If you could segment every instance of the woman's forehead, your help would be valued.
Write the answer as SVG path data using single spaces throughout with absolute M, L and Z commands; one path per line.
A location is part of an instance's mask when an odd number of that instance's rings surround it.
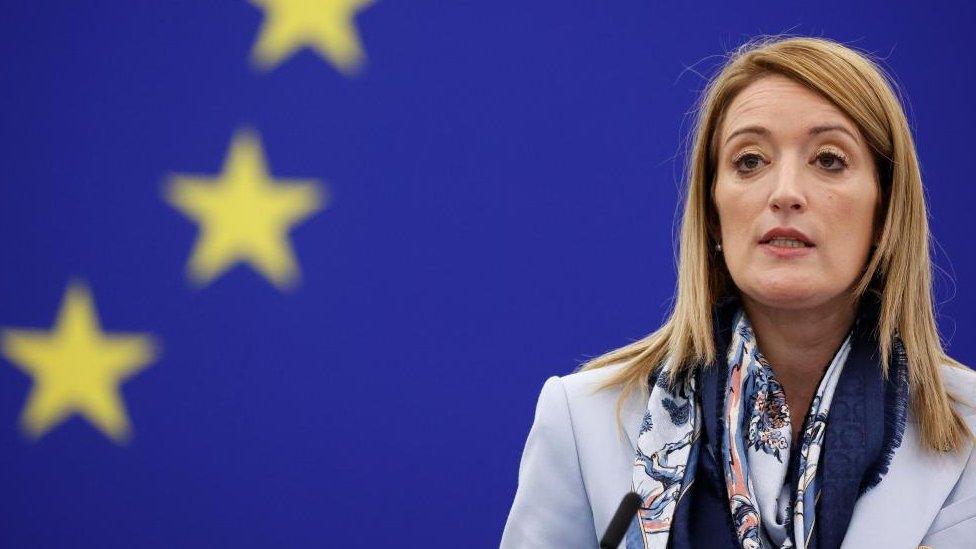
M 804 138 L 813 134 L 822 133 L 826 128 L 837 129 L 850 135 L 855 142 L 860 143 L 859 131 L 856 126 L 840 109 L 824 96 L 795 81 L 783 76 L 773 75 L 755 81 L 739 92 L 726 109 L 719 132 L 720 144 L 724 144 L 736 134 L 758 134 L 770 137 L 791 137 Z M 760 131 L 744 131 L 751 129 Z

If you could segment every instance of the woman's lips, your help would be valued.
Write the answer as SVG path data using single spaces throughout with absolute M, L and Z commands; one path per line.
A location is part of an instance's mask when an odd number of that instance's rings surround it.
M 815 247 L 816 246 L 794 247 L 790 247 L 780 246 L 769 243 L 760 243 L 759 246 L 765 252 L 776 258 L 785 259 L 801 258 L 811 254 Z

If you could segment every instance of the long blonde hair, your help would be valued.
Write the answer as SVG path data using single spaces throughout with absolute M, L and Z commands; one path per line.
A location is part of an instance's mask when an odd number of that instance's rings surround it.
M 804 37 L 765 37 L 748 42 L 731 54 L 719 74 L 710 81 L 699 102 L 687 170 L 687 186 L 680 234 L 676 297 L 669 317 L 660 328 L 640 340 L 583 363 L 581 371 L 617 364 L 625 365 L 602 386 L 622 388 L 617 410 L 634 390 L 646 391 L 649 374 L 669 357 L 675 365 L 674 376 L 685 375 L 717 358 L 712 331 L 712 310 L 718 299 L 735 288 L 721 255 L 712 252 L 719 219 L 712 200 L 717 150 L 716 135 L 726 109 L 739 92 L 759 78 L 773 74 L 786 76 L 823 95 L 855 122 L 873 152 L 881 190 L 883 227 L 880 239 L 852 293 L 852 303 L 857 303 L 866 291 L 878 292 L 881 302 L 877 333 L 885 376 L 896 333 L 902 338 L 907 356 L 911 406 L 921 429 L 922 444 L 938 452 L 957 449 L 971 433 L 952 405 L 953 398 L 947 394 L 940 369 L 943 363 L 963 367 L 944 352 L 934 317 L 927 213 L 920 173 L 911 131 L 891 78 L 866 55 L 830 40 Z

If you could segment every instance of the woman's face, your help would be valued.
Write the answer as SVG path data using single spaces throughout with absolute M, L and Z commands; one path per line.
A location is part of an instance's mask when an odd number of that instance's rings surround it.
M 854 123 L 824 97 L 786 77 L 775 75 L 761 78 L 745 88 L 731 101 L 719 131 L 718 166 L 713 195 L 719 217 L 722 252 L 731 276 L 745 298 L 770 307 L 798 309 L 821 306 L 846 296 L 864 267 L 874 237 L 876 209 L 880 207 L 880 195 L 871 151 Z

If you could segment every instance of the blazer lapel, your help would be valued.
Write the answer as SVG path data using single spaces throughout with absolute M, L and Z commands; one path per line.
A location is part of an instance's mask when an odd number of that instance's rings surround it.
M 866 547 L 913 548 L 918 546 L 963 471 L 972 450 L 972 443 L 968 443 L 963 450 L 949 454 L 936 454 L 921 446 L 917 424 L 910 417 L 907 422 L 901 446 L 895 451 L 889 470 L 878 485 L 864 493 L 858 500 L 841 549 L 850 549 Z
M 647 409 L 647 401 L 649 397 L 641 391 L 634 391 L 621 409 L 621 417 L 623 426 L 631 446 L 631 450 L 636 454 L 637 448 L 637 438 L 639 434 L 644 415 Z

